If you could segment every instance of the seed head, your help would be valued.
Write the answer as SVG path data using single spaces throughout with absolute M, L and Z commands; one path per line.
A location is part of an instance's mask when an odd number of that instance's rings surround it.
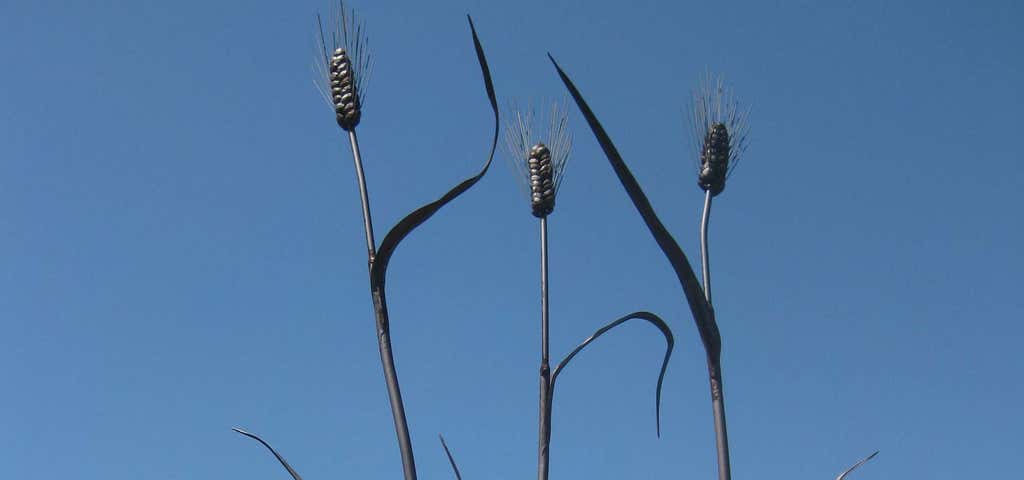
M 742 153 L 746 150 L 749 127 L 749 108 L 743 109 L 731 90 L 727 88 L 721 76 L 714 78 L 708 73 L 702 80 L 699 88 L 693 92 L 691 111 L 691 133 L 698 160 L 698 185 L 714 197 L 724 190 L 726 181 L 739 162 Z
M 352 130 L 358 123 L 361 116 L 360 101 L 353 76 L 351 60 L 344 49 L 338 47 L 331 58 L 330 69 L 331 100 L 336 114 L 337 123 L 346 131 Z
M 546 128 L 541 129 L 535 123 L 535 116 L 532 108 L 522 112 L 514 102 L 510 107 L 513 114 L 505 129 L 505 147 L 511 161 L 527 190 L 533 215 L 539 218 L 544 218 L 553 212 L 557 192 L 561 184 L 571 148 L 572 136 L 568 129 L 567 111 L 564 101 L 552 105 Z M 538 139 L 535 133 L 541 134 Z
M 325 33 L 321 16 L 317 14 L 317 28 L 318 38 L 314 62 L 315 82 L 323 97 L 334 111 L 337 123 L 343 130 L 350 131 L 357 126 L 361 118 L 362 108 L 365 103 L 365 89 L 372 66 L 372 62 L 362 22 L 357 19 L 354 11 L 346 8 L 341 0 L 329 15 L 329 25 L 334 27 Z
M 547 146 L 541 142 L 531 147 L 528 162 L 528 166 L 530 178 L 530 186 L 532 213 L 539 218 L 545 217 L 553 211 L 555 202 L 555 194 L 554 171 L 551 158 L 551 153 Z

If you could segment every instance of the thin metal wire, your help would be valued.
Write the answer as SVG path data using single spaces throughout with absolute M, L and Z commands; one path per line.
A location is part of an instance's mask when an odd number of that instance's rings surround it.
M 317 14 L 317 21 L 314 38 L 313 79 L 315 85 L 327 104 L 334 110 L 330 84 L 330 58 L 336 49 L 340 48 L 346 51 L 352 63 L 352 73 L 357 97 L 362 108 L 365 109 L 367 89 L 375 60 L 372 55 L 365 29 L 365 25 L 352 9 L 345 7 L 343 0 L 330 8 L 327 17 L 329 31 L 325 31 L 321 15 Z
M 730 178 L 743 158 L 750 140 L 750 117 L 751 107 L 740 102 L 735 93 L 726 83 L 722 75 L 714 75 L 708 70 L 701 76 L 697 88 L 692 91 L 688 107 L 689 111 L 688 127 L 690 140 L 694 155 L 695 168 L 699 169 L 701 155 L 706 134 L 715 123 L 724 124 L 729 134 L 729 142 L 730 152 L 728 162 L 729 168 L 726 178 Z

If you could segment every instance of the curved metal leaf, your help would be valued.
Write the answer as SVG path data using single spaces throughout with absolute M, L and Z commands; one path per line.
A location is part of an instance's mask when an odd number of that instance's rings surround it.
M 461 480 L 461 475 L 459 470 L 453 457 L 442 435 L 438 434 L 439 438 L 443 448 L 452 467 L 457 480 Z
M 880 452 L 875 450 L 875 452 L 861 460 L 842 473 L 838 476 L 837 476 L 836 480 L 844 480 L 846 476 L 859 467 L 876 456 Z
M 598 120 L 576 87 L 552 56 L 548 54 L 561 79 L 569 91 L 598 141 L 616 174 L 658 245 L 667 257 L 679 280 L 696 323 L 703 343 L 709 356 L 717 360 L 720 356 L 721 339 L 712 308 L 704 298 L 702 289 L 692 268 L 685 254 L 657 216 L 643 191 Z
M 256 440 L 266 447 L 270 451 L 293 478 L 295 480 L 302 480 L 302 478 L 273 447 L 257 435 L 251 433 L 238 428 L 232 428 L 235 432 Z
M 481 45 L 471 18 L 467 15 L 470 25 L 478 61 L 480 65 L 488 98 L 494 112 L 494 132 L 491 149 L 487 160 L 478 174 L 463 181 L 449 191 L 437 200 L 421 207 L 405 217 L 389 231 L 381 243 L 371 267 L 371 284 L 374 289 L 382 288 L 386 278 L 386 271 L 390 258 L 398 244 L 414 229 L 423 223 L 444 206 L 467 190 L 480 180 L 487 171 L 492 162 L 498 140 L 499 128 L 498 108 L 491 75 L 483 49 Z
M 667 343 L 667 347 L 658 378 L 656 390 L 656 425 L 658 438 L 660 435 L 660 403 L 663 380 L 674 345 L 674 337 L 667 324 L 659 317 L 653 313 L 640 311 L 632 313 L 618 319 L 602 327 L 585 340 L 564 358 L 552 371 L 551 378 L 552 390 L 559 374 L 566 365 L 580 352 L 591 343 L 608 331 L 629 320 L 636 319 L 645 320 L 657 327 L 665 337 Z

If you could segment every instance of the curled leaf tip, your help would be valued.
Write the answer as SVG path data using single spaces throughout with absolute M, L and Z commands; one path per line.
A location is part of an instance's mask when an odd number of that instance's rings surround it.
M 660 439 L 660 405 L 663 382 L 674 345 L 674 337 L 666 322 L 656 315 L 650 312 L 640 311 L 619 318 L 600 328 L 593 334 L 585 340 L 557 364 L 551 374 L 551 383 L 553 388 L 558 376 L 574 357 L 594 341 L 608 331 L 630 320 L 637 319 L 645 320 L 658 328 L 665 338 L 666 342 L 666 350 L 658 377 L 656 389 L 656 433 Z
M 231 428 L 236 432 L 253 439 L 257 441 L 265 447 L 278 461 L 287 472 L 292 476 L 293 480 L 302 480 L 302 478 L 274 448 L 267 442 L 257 435 L 238 428 Z

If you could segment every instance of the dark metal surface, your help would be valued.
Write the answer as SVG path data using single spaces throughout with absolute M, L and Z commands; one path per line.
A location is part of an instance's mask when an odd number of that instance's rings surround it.
M 586 339 L 571 352 L 562 359 L 552 372 L 550 381 L 552 396 L 558 375 L 576 355 L 598 338 L 612 329 L 630 320 L 637 319 L 645 320 L 658 328 L 665 337 L 667 344 L 666 352 L 662 363 L 657 382 L 656 391 L 656 433 L 660 438 L 660 401 L 663 382 L 674 345 L 674 337 L 666 322 L 653 313 L 640 311 L 632 313 L 617 319 L 600 328 L 596 332 Z
M 698 185 L 713 196 L 717 195 L 724 190 L 730 160 L 729 132 L 723 123 L 714 123 L 705 134 L 700 155 L 700 169 L 698 175 Z
M 528 165 L 530 181 L 532 214 L 539 218 L 545 217 L 553 211 L 555 204 L 555 196 L 554 169 L 550 151 L 547 146 L 542 143 L 538 143 L 531 148 L 528 160 Z

